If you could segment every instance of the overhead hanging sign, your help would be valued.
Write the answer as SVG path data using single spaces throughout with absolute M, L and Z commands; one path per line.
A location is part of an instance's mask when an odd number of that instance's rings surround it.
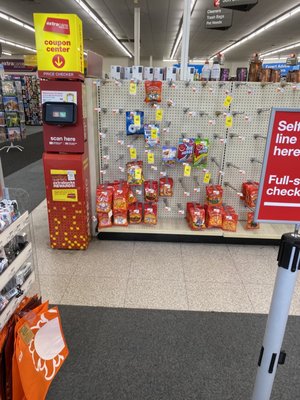
M 82 32 L 82 21 L 74 14 L 34 14 L 34 21 L 36 44 L 37 53 L 38 73 L 39 77 L 51 79 L 83 79 L 84 75 L 83 37 Z
M 300 109 L 295 109 L 273 108 L 271 114 L 260 184 L 258 198 L 255 215 L 255 221 L 273 223 L 294 223 L 296 224 L 300 222 L 300 120 Z
M 9 58 L 11 59 L 1 59 L 1 64 L 3 64 L 4 70 L 6 72 L 17 72 L 15 73 L 22 72 L 35 72 L 37 68 L 35 64 L 35 66 L 30 66 L 25 64 L 23 59 L 13 59 Z
M 230 28 L 232 25 L 232 21 L 233 11 L 222 8 L 215 8 L 213 9 L 208 9 L 206 12 L 206 23 L 205 27 L 208 29 L 217 29 L 224 30 Z
M 220 7 L 228 8 L 241 11 L 248 11 L 258 3 L 258 0 L 220 0 Z
M 37 58 L 36 54 L 32 55 L 24 55 L 24 65 L 27 66 L 31 66 L 36 67 L 37 65 Z

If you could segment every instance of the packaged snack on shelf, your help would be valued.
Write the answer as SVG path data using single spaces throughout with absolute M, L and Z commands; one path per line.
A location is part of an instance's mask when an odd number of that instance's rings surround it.
M 96 209 L 97 213 L 108 213 L 112 208 L 113 192 L 113 188 L 102 184 L 103 185 L 98 185 L 96 192 Z
M 148 148 L 155 147 L 160 145 L 160 129 L 158 124 L 145 124 L 144 129 L 145 144 L 147 149 Z
M 193 159 L 193 155 L 195 143 L 194 139 L 190 138 L 190 139 L 181 138 L 179 141 L 177 152 L 177 161 L 180 162 L 188 163 L 192 163 Z
M 248 212 L 247 215 L 247 219 L 245 227 L 246 230 L 253 230 L 258 229 L 260 228 L 260 224 L 254 222 L 254 212 Z
M 223 201 L 223 189 L 221 185 L 213 185 L 211 184 L 206 186 L 206 195 L 207 205 L 212 206 L 221 206 Z
M 159 195 L 162 197 L 172 197 L 173 195 L 173 191 L 174 183 L 172 178 L 166 176 L 159 179 Z
M 207 206 L 206 204 L 206 224 L 207 228 L 222 228 L 223 216 L 223 207 L 221 206 Z
M 99 213 L 97 214 L 98 222 L 98 231 L 103 228 L 111 227 L 112 225 L 112 211 L 111 211 L 107 213 Z
M 197 138 L 196 140 L 195 138 L 195 143 L 193 157 L 193 165 L 194 167 L 205 168 L 207 164 L 208 160 L 208 156 L 209 140 L 207 139 L 203 139 Z
M 136 203 L 137 201 L 137 199 L 132 189 L 129 186 L 128 192 L 127 201 L 129 205 L 132 204 Z
M 152 225 L 156 225 L 157 223 L 157 204 L 153 203 L 144 203 L 144 223 L 147 224 Z
M 162 82 L 160 81 L 145 81 L 145 93 L 146 91 L 145 102 L 148 103 L 155 102 L 160 103 L 162 98 Z
M 186 218 L 189 225 L 192 230 L 202 230 L 206 228 L 205 221 L 205 210 L 201 204 L 189 202 L 187 204 L 187 209 Z
M 158 202 L 158 181 L 150 180 L 148 180 L 144 182 L 144 198 L 146 202 Z
M 119 210 L 114 210 L 113 213 L 113 224 L 117 226 L 128 226 L 127 213 L 127 211 Z
M 128 162 L 126 166 L 127 174 L 127 182 L 131 185 L 140 185 L 142 184 L 144 180 L 143 173 L 143 162 L 141 161 L 131 161 L 133 162 Z
M 238 219 L 238 215 L 233 208 L 234 207 L 228 206 L 224 206 L 223 211 L 223 215 L 222 228 L 225 232 L 226 231 L 236 232 Z
M 243 182 L 242 186 L 242 190 L 243 196 L 241 199 L 245 201 L 245 205 L 251 208 L 255 208 L 258 195 L 259 183 L 254 181 L 246 181 L 248 182 Z
M 114 185 L 113 202 L 113 209 L 114 211 L 118 210 L 123 211 L 127 211 L 127 206 L 128 206 L 127 202 L 128 192 L 128 187 L 125 182 L 121 182 Z
M 165 166 L 171 167 L 175 167 L 176 159 L 177 148 L 176 147 L 164 146 L 162 148 L 162 161 Z
M 141 202 L 136 202 L 138 203 L 132 204 L 128 207 L 129 215 L 129 223 L 132 224 L 138 224 L 142 222 L 142 220 L 143 206 Z
M 144 134 L 144 112 L 142 111 L 126 111 L 126 135 Z

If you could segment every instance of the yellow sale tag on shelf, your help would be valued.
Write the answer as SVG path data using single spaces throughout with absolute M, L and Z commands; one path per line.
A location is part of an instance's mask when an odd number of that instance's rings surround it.
M 225 126 L 228 128 L 232 127 L 233 123 L 233 119 L 232 115 L 227 115 L 229 116 L 226 116 L 225 122 Z
M 223 103 L 225 107 L 229 107 L 232 101 L 232 96 L 228 95 L 229 96 L 226 96 L 224 103 Z
M 184 176 L 186 177 L 190 177 L 191 173 L 191 166 L 189 165 L 185 165 L 184 168 Z
M 151 139 L 157 139 L 157 129 L 153 128 L 155 129 L 151 129 Z
M 148 160 L 148 164 L 154 164 L 154 153 L 150 152 L 148 152 L 147 156 Z
M 135 168 L 135 179 L 140 180 L 141 179 L 141 175 L 142 171 L 141 168 L 137 168 L 136 170 Z
M 134 125 L 136 126 L 140 126 L 141 125 L 140 116 L 141 115 L 134 115 Z
M 211 178 L 211 174 L 210 172 L 206 172 L 204 176 L 203 183 L 209 184 Z
M 132 95 L 136 95 L 137 89 L 137 84 L 134 82 L 130 82 L 129 91 L 130 94 Z
M 132 159 L 136 159 L 137 157 L 137 153 L 136 148 L 130 148 L 130 158 Z
M 163 115 L 163 110 L 161 109 L 156 109 L 156 121 L 162 121 Z

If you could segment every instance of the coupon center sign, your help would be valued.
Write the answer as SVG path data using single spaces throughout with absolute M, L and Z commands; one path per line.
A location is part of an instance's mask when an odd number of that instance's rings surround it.
M 34 14 L 34 20 L 36 43 L 37 52 L 38 72 L 39 76 L 43 78 L 54 79 L 83 79 L 84 66 L 83 51 L 82 22 L 76 15 L 70 14 Z
M 260 222 L 279 223 L 300 223 L 300 110 L 290 109 L 283 109 L 273 108 L 271 115 L 260 184 L 255 216 L 255 220 Z

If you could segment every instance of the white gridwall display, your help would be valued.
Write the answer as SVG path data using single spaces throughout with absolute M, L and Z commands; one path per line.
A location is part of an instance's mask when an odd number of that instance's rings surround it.
M 267 136 L 271 109 L 273 107 L 298 108 L 300 103 L 300 88 L 294 84 L 267 84 L 247 82 L 248 83 L 232 83 L 232 101 L 230 109 L 233 116 L 233 126 L 228 131 L 225 157 L 223 183 L 228 182 L 234 189 L 224 185 L 224 201 L 234 207 L 239 214 L 240 220 L 245 220 L 246 216 L 247 210 L 237 194 L 241 189 L 242 181 L 249 180 L 259 181 Z M 228 166 L 228 163 L 233 164 Z
M 266 137 L 271 107 L 298 107 L 300 92 L 292 83 L 283 87 L 279 84 L 274 84 L 222 82 L 192 82 L 176 81 L 173 85 L 163 81 L 162 94 L 162 102 L 157 105 L 163 110 L 163 120 L 159 122 L 161 146 L 166 144 L 176 147 L 183 134 L 185 138 L 208 138 L 210 143 L 207 169 L 211 174 L 211 182 L 216 183 L 228 183 L 233 187 L 224 186 L 224 202 L 233 206 L 239 214 L 241 220 L 245 220 L 247 211 L 237 194 L 241 189 L 241 185 L 244 180 L 259 180 L 266 139 L 257 137 L 255 140 L 254 134 Z M 98 91 L 100 178 L 101 182 L 110 182 L 120 179 L 126 179 L 126 163 L 130 161 L 129 145 L 137 149 L 137 160 L 143 161 L 143 172 L 145 179 L 159 179 L 165 171 L 174 181 L 174 195 L 165 202 L 163 197 L 159 199 L 159 218 L 184 218 L 180 211 L 186 208 L 186 201 L 196 201 L 203 204 L 205 200 L 205 184 L 203 180 L 205 173 L 202 169 L 192 168 L 191 177 L 184 177 L 184 166 L 177 162 L 175 168 L 169 168 L 162 165 L 162 151 L 160 146 L 154 149 L 154 166 L 148 165 L 144 135 L 126 136 L 126 111 L 144 111 L 144 123 L 154 123 L 156 109 L 144 102 L 145 96 L 144 82 L 138 82 L 136 96 L 129 93 L 129 81 L 104 80 L 99 82 Z M 233 126 L 227 130 L 225 124 L 226 113 L 233 113 Z M 143 188 L 137 185 L 134 189 L 139 200 L 143 201 Z M 227 95 L 232 96 L 232 102 L 229 108 L 224 107 L 224 101 Z M 171 99 L 173 106 L 167 106 Z M 194 190 L 200 187 L 200 193 Z

